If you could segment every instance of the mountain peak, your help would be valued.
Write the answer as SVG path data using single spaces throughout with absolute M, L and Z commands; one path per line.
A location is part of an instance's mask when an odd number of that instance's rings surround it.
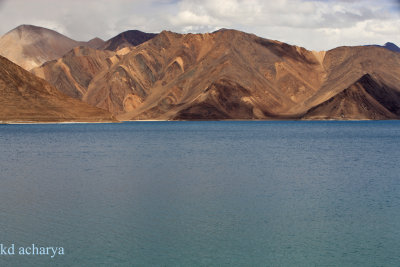
M 42 27 L 37 26 L 33 25 L 24 24 L 17 27 L 5 34 L 6 35 L 16 33 L 20 36 L 18 37 L 21 38 L 28 36 L 26 35 L 39 35 L 46 34 L 61 35 L 61 34 L 53 30 Z
M 381 46 L 382 45 L 366 45 L 369 46 L 380 47 L 390 50 L 394 52 L 399 52 L 400 54 L 400 48 L 395 44 L 391 42 L 386 42 L 385 45 Z
M 10 31 L 17 30 L 22 30 L 24 31 L 29 30 L 27 31 L 32 30 L 38 30 L 45 29 L 45 28 L 33 25 L 27 24 L 23 24 L 18 26 L 12 30 Z
M 221 28 L 217 30 L 216 30 L 213 32 L 211 33 L 223 32 L 232 31 L 236 31 L 238 30 L 234 30 L 226 28 Z
M 52 30 L 32 25 L 21 25 L 0 37 L 0 55 L 5 57 L 24 68 L 28 70 L 40 65 L 47 61 L 55 59 L 60 57 L 66 53 L 74 47 L 79 45 L 80 43 Z
M 104 43 L 104 40 L 100 39 L 102 38 L 96 37 L 94 38 L 93 38 L 87 42 L 92 42 L 103 41 Z
M 400 52 L 400 48 L 395 44 L 390 42 L 388 42 L 383 46 L 386 48 L 392 51 L 396 52 Z
M 11 30 L 11 31 L 16 30 L 20 30 L 32 28 L 38 28 L 40 27 L 28 24 L 23 24 L 21 25 L 20 25 Z
M 92 48 L 97 49 L 101 48 L 105 43 L 105 41 L 97 37 L 94 38 L 90 40 L 86 43 L 87 45 L 88 46 Z
M 122 48 L 130 46 L 136 46 L 141 44 L 155 37 L 157 35 L 152 33 L 147 33 L 137 30 L 129 30 L 124 32 L 123 32 L 110 39 L 106 42 L 102 48 L 105 50 L 109 50 L 116 51 L 121 49 Z

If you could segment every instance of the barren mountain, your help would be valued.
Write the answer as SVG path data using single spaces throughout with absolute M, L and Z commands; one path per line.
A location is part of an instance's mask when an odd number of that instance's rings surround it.
M 400 117 L 400 92 L 377 82 L 371 75 L 366 74 L 354 84 L 334 96 L 328 100 L 310 109 L 304 117 L 306 119 L 316 119 L 320 120 L 329 119 L 333 119 L 337 120 L 344 119 L 356 119 L 360 120 L 367 119 L 395 119 Z
M 373 96 L 374 92 L 380 92 L 385 91 L 390 92 L 400 92 L 400 54 L 378 47 L 340 47 L 327 52 L 324 62 L 324 66 L 327 71 L 327 76 L 325 81 L 316 94 L 302 104 L 295 107 L 290 111 L 300 113 L 318 105 L 340 93 L 344 90 L 359 88 L 358 92 L 361 93 L 361 88 L 365 89 L 367 93 Z M 343 116 L 348 119 L 361 119 L 358 113 L 353 113 L 349 111 L 348 114 L 344 113 Z M 387 109 L 387 100 L 380 103 Z M 367 116 L 362 119 L 374 119 L 373 116 Z M 367 87 L 365 80 L 370 81 Z M 391 110 L 396 115 L 397 111 Z M 387 119 L 393 118 L 388 116 Z M 395 97 L 395 101 L 399 100 Z M 392 93 L 388 96 L 394 95 Z
M 100 47 L 99 48 L 106 50 L 116 51 L 126 47 L 139 45 L 155 37 L 157 35 L 155 34 L 150 33 L 146 33 L 136 30 L 130 30 L 119 34 L 116 36 L 107 41 Z
M 372 45 L 378 47 L 382 47 L 395 52 L 399 52 L 400 54 L 400 49 L 396 44 L 389 42 L 387 42 L 384 46 L 376 45 Z
M 44 70 L 44 77 L 64 92 L 76 91 L 75 97 L 81 98 L 89 104 L 108 110 L 123 120 L 144 119 L 298 119 L 330 118 L 332 116 L 339 119 L 376 118 L 392 118 L 399 115 L 396 104 L 386 101 L 380 101 L 374 92 L 390 92 L 394 95 L 400 91 L 400 54 L 379 47 L 342 47 L 325 52 L 317 52 L 233 30 L 221 30 L 210 34 L 189 34 L 183 35 L 165 31 L 141 45 L 125 50 L 116 57 L 110 54 L 102 57 L 96 56 L 93 51 L 89 57 L 97 62 L 98 70 L 90 73 L 90 83 L 79 82 L 81 74 L 72 75 L 73 80 L 61 78 L 69 74 L 65 68 L 54 72 L 52 67 Z M 372 112 L 363 112 L 354 108 L 341 109 L 337 104 L 341 101 L 369 106 L 374 98 L 378 103 Z M 364 104 L 357 102 L 362 98 L 368 98 Z M 72 56 L 70 61 L 79 61 L 76 56 Z M 78 72 L 88 72 L 86 66 Z M 365 79 L 371 81 L 367 87 Z M 81 87 L 70 85 L 78 83 Z M 328 107 L 325 104 L 335 102 Z M 390 112 L 383 112 L 382 108 Z
M 41 66 L 34 69 L 32 71 L 35 75 L 48 81 L 55 86 L 62 92 L 72 97 L 81 99 L 86 92 L 89 84 L 96 75 L 107 70 L 111 66 L 113 58 L 119 59 L 116 53 L 109 51 L 97 50 L 87 47 L 76 47 L 57 60 L 47 62 Z
M 91 48 L 96 49 L 100 49 L 101 47 L 105 45 L 105 41 L 101 39 L 96 37 L 97 38 L 94 38 L 89 41 L 85 44 L 86 43 L 82 43 L 81 45 L 85 45 Z
M 86 46 L 97 49 L 105 45 L 105 42 L 99 38 L 95 38 L 87 42 L 79 42 L 71 39 L 55 31 L 40 27 L 29 25 L 22 25 L 7 33 L 0 38 L 0 54 L 27 70 L 30 70 L 48 61 L 58 59 L 75 47 L 80 46 Z
M 24 68 L 28 70 L 40 65 L 44 62 L 58 58 L 65 54 L 74 47 L 79 45 L 79 42 L 73 40 L 54 31 L 39 27 L 28 25 L 22 25 L 4 35 L 0 40 L 0 54 L 5 57 Z
M 223 30 L 210 34 L 196 35 L 192 34 L 182 35 L 165 31 L 153 39 L 135 48 L 110 69 L 108 73 L 89 85 L 88 92 L 83 99 L 89 103 L 109 110 L 115 114 L 120 114 L 125 119 L 188 119 L 192 117 L 198 119 L 265 119 L 274 117 L 310 97 L 320 86 L 324 70 L 319 61 L 321 55 L 300 48 L 274 41 L 266 40 L 250 34 L 229 30 Z
M 74 99 L 63 94 L 44 80 L 38 78 L 5 58 L 0 56 L 0 122 L 53 122 L 76 121 L 93 122 L 116 121 L 109 112 L 98 108 L 92 107 L 76 99 Z

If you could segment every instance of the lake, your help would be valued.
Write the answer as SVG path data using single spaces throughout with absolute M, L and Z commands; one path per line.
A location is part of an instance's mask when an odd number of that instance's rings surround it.
M 138 122 L 115 124 L 0 125 L 0 243 L 5 246 L 26 247 L 34 245 L 41 247 L 63 247 L 66 255 L 56 255 L 53 259 L 48 255 L 0 255 L 0 266 L 312 266 L 396 266 L 400 261 L 400 122 L 389 121 L 385 122 Z

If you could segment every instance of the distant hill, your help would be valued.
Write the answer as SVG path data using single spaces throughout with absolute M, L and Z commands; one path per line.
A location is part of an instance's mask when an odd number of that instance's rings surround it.
M 97 49 L 104 46 L 105 42 L 99 38 L 95 38 L 87 42 L 79 42 L 69 38 L 55 31 L 44 28 L 31 25 L 22 25 L 5 34 L 0 39 L 0 55 L 5 57 L 27 70 L 30 70 L 43 64 L 48 61 L 56 59 L 61 57 L 75 47 L 82 46 L 86 46 Z
M 103 45 L 104 47 L 105 41 L 101 39 L 96 37 L 96 38 L 91 39 L 90 41 L 86 42 L 86 44 L 81 42 L 82 47 L 83 46 L 87 46 L 94 49 L 100 49 Z
M 388 42 L 383 46 L 377 45 L 371 45 L 373 46 L 386 48 L 387 49 L 395 52 L 399 52 L 400 54 L 400 48 L 396 45 L 394 43 Z
M 400 52 L 400 48 L 396 45 L 393 43 L 388 42 L 388 44 L 387 42 L 384 46 L 384 48 L 386 48 L 392 51 L 396 52 Z
M 25 70 L 5 58 L 0 56 L 0 122 L 107 122 L 116 121 L 108 111 L 93 107 L 76 99 L 67 96 L 59 91 L 48 83 Z
M 129 46 L 136 46 L 141 44 L 155 37 L 158 34 L 148 33 L 143 32 L 136 30 L 130 30 L 119 34 L 116 36 L 105 42 L 105 43 L 101 48 L 105 50 L 107 50 L 116 51 Z
M 10 31 L 0 38 L 0 54 L 22 67 L 28 70 L 38 66 L 47 61 L 55 59 L 60 57 L 76 46 L 80 46 L 80 43 L 65 36 L 55 31 L 30 25 L 22 25 Z

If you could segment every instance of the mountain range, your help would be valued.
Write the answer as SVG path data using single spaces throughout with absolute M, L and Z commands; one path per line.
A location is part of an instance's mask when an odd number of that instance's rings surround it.
M 0 39 L 0 53 L 49 83 L 61 93 L 116 116 L 120 120 L 247 120 L 296 119 L 319 120 L 333 119 L 337 120 L 360 119 L 398 119 L 400 115 L 400 55 L 389 43 L 382 47 L 372 46 L 340 47 L 327 51 L 318 52 L 234 30 L 223 29 L 212 33 L 200 34 L 180 34 L 164 31 L 159 34 L 150 34 L 137 31 L 124 32 L 107 41 L 96 38 L 88 42 L 77 42 L 51 30 L 25 25 L 12 30 Z

